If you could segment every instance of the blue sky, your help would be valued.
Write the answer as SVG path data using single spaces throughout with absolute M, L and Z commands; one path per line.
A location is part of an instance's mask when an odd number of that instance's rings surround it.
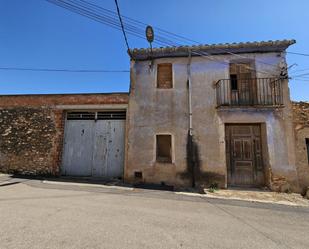
M 129 70 L 129 60 L 121 32 L 99 23 L 49 3 L 44 0 L 0 0 L 0 67 L 49 68 L 82 69 Z M 309 24 L 309 1 L 305 0 L 290 1 L 286 0 L 261 0 L 257 1 L 237 0 L 232 1 L 226 0 L 158 0 L 154 1 L 132 0 L 118 0 L 122 14 L 144 22 L 204 43 L 214 43 L 237 42 L 284 39 L 297 39 L 297 44 L 290 47 L 288 51 L 309 54 L 309 34 L 307 25 Z M 0 70 L 0 94 L 58 93 L 99 92 L 122 92 L 128 90 L 129 82 L 129 73 L 80 73 L 5 71 Z M 293 100 L 309 100 L 309 76 L 306 78 L 290 81 L 291 95 Z M 288 54 L 287 58 L 290 65 L 294 63 L 299 64 L 290 71 L 305 69 L 308 71 L 295 72 L 294 74 L 309 73 L 309 63 L 309 57 Z M 108 9 L 115 10 L 114 0 L 87 0 Z M 130 47 L 146 47 L 149 45 L 143 40 L 129 36 Z

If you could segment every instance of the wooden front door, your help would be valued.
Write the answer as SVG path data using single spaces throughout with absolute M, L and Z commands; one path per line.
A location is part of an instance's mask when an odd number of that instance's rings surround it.
M 260 186 L 264 184 L 264 177 L 262 161 L 261 138 L 260 125 L 226 125 L 226 151 L 227 157 L 228 179 L 228 185 L 233 186 Z

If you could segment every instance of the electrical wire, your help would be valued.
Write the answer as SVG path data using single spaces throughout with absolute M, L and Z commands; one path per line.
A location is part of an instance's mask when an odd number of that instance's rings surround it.
M 127 48 L 127 50 L 129 54 L 131 59 L 133 59 L 130 49 L 128 41 L 124 27 L 122 19 L 120 12 L 119 5 L 118 6 L 118 2 L 119 1 L 115 0 L 116 10 L 117 8 L 117 12 L 119 19 L 119 23 L 120 21 L 122 31 L 125 41 Z
M 292 73 L 301 72 L 305 71 L 309 71 L 309 68 L 303 68 L 305 69 L 301 69 L 290 72 Z
M 80 7 L 85 8 L 92 11 L 100 11 L 100 14 L 106 19 L 102 20 L 110 24 L 117 25 L 113 19 L 115 17 L 116 13 L 112 11 L 95 4 L 89 2 L 84 0 L 78 0 L 74 1 L 66 0 L 76 5 L 76 3 L 81 11 Z M 140 38 L 144 39 L 144 30 L 138 29 L 135 25 L 142 26 L 144 29 L 147 24 L 129 17 L 125 16 L 120 16 L 124 19 L 123 24 L 125 31 L 127 28 L 129 34 L 134 35 Z M 163 34 L 179 41 L 192 42 L 196 44 L 201 44 L 195 40 L 170 32 L 154 26 L 159 33 Z M 160 36 L 156 36 L 156 39 L 160 45 L 178 46 L 181 44 L 176 43 L 165 37 Z M 240 58 L 244 58 L 248 59 L 248 57 L 234 53 L 222 48 L 217 49 L 226 53 L 236 56 Z M 275 67 L 277 68 L 277 66 L 260 60 L 254 60 L 259 63 Z M 69 4 L 64 1 L 59 0 L 63 3 L 66 4 Z M 306 55 L 306 54 L 295 53 L 295 54 Z M 256 70 L 252 68 L 250 70 Z M 294 53 L 292 52 L 286 52 L 289 53 Z M 52 1 L 46 0 L 50 2 Z M 209 56 L 209 54 L 206 55 Z
M 305 74 L 301 74 L 292 76 L 293 77 L 297 77 L 309 75 L 309 73 L 303 73 Z
M 0 70 L 19 71 L 32 71 L 51 72 L 61 72 L 80 73 L 128 73 L 131 71 L 127 70 L 94 70 L 76 69 L 60 69 L 42 68 L 30 68 L 12 67 L 0 67 Z
M 96 14 L 84 9 L 66 2 L 57 0 L 45 0 L 47 1 L 58 6 L 68 10 L 72 12 L 76 13 L 88 18 L 106 25 L 110 27 L 121 31 L 121 26 L 119 25 L 119 21 L 116 21 L 111 19 L 107 19 L 106 17 Z M 137 30 L 130 28 L 131 29 L 127 29 L 127 33 L 139 38 L 144 39 L 144 32 L 142 33 L 138 33 Z M 165 45 L 167 44 L 160 42 L 162 41 L 158 41 L 156 42 L 161 45 Z
M 303 53 L 294 52 L 290 52 L 286 51 L 286 53 L 297 55 L 305 56 L 309 56 L 309 54 Z
M 115 18 L 111 16 L 116 14 L 112 11 L 108 10 L 96 5 L 87 2 L 83 0 L 79 0 L 75 1 L 69 0 L 65 1 L 61 0 L 46 0 L 59 6 L 67 9 L 76 13 L 100 22 L 109 26 L 116 29 L 120 30 L 121 27 Z M 144 34 L 144 30 L 140 29 L 133 25 L 124 24 L 124 30 L 126 28 L 128 33 L 139 38 L 145 39 Z M 156 36 L 156 40 L 155 43 L 162 45 L 174 46 L 178 46 L 181 44 L 176 43 L 161 36 Z M 208 53 L 195 50 L 194 53 L 203 57 L 217 62 L 226 65 L 230 64 L 227 62 L 220 61 Z M 91 6 L 95 7 L 98 9 L 102 9 L 108 12 L 110 16 L 103 15 L 103 17 L 101 13 L 96 12 L 92 9 L 88 7 Z M 269 72 L 261 71 L 256 69 L 249 66 L 245 66 L 249 69 L 264 74 L 272 74 Z M 145 25 L 143 23 L 135 20 L 131 18 L 125 17 L 132 22 L 134 22 Z M 170 34 L 187 39 L 167 31 Z M 85 2 L 89 6 L 84 6 Z M 236 54 L 232 53 L 230 54 L 241 56 Z M 248 57 L 240 56 L 244 58 Z M 81 4 L 82 1 L 84 4 Z M 161 32 L 163 32 L 161 28 Z
M 163 33 L 165 33 L 177 38 L 180 40 L 197 44 L 201 44 L 201 43 L 195 40 L 187 38 L 183 36 L 178 35 L 169 31 L 164 30 L 160 28 L 154 26 L 155 29 L 160 31 Z M 238 54 L 233 53 L 225 49 L 221 48 L 217 48 L 218 50 L 223 51 L 229 54 L 234 55 L 240 58 L 247 58 L 245 59 L 249 58 Z M 135 23 L 143 25 L 143 29 L 144 28 L 148 25 L 147 24 L 136 20 L 132 18 L 126 17 L 127 19 L 132 21 Z M 98 9 L 107 11 L 109 10 L 94 4 L 92 4 L 88 2 L 88 4 L 90 4 Z M 259 60 L 255 60 L 263 64 L 271 66 L 275 66 L 273 64 L 267 63 Z M 87 3 L 87 1 L 82 0 L 78 0 L 85 3 Z M 110 11 L 108 12 L 112 13 L 112 11 Z M 181 44 L 176 44 L 177 46 Z

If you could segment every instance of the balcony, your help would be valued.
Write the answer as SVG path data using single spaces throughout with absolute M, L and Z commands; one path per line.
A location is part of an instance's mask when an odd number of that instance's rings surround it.
M 267 107 L 278 107 L 283 106 L 282 79 L 276 78 L 258 78 L 238 79 L 232 78 L 230 79 L 223 79 L 219 80 L 216 84 L 216 91 L 217 107 L 227 106 L 234 107 L 247 107 L 251 106 L 256 107 L 260 106 Z

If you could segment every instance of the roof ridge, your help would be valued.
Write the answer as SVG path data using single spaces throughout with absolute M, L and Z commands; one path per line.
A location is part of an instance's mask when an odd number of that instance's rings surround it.
M 296 43 L 296 40 L 292 39 L 289 40 L 285 39 L 283 40 L 275 40 L 261 41 L 225 43 L 211 44 L 200 44 L 192 45 L 174 46 L 158 47 L 152 48 L 152 53 L 150 48 L 138 48 L 130 49 L 130 52 L 135 59 L 140 60 L 148 60 L 151 52 L 152 58 L 173 57 L 180 57 L 187 56 L 189 50 L 195 50 L 204 51 L 210 54 L 223 54 L 232 52 L 235 53 L 265 52 L 282 52 L 292 44 Z
M 254 46 L 261 45 L 268 45 L 266 46 L 273 45 L 283 45 L 283 44 L 287 45 L 291 45 L 297 42 L 296 41 L 295 39 L 285 39 L 283 40 L 273 40 L 263 41 L 265 40 L 259 41 L 254 41 L 240 42 L 222 43 L 202 44 L 185 45 L 173 46 L 154 47 L 151 49 L 156 50 L 156 49 L 175 48 L 183 48 L 202 47 L 210 47 L 208 48 L 215 47 L 232 47 L 244 45 L 244 46 L 249 45 L 256 45 Z M 129 50 L 132 50 L 130 51 L 139 50 L 147 50 L 150 48 L 134 48 Z

